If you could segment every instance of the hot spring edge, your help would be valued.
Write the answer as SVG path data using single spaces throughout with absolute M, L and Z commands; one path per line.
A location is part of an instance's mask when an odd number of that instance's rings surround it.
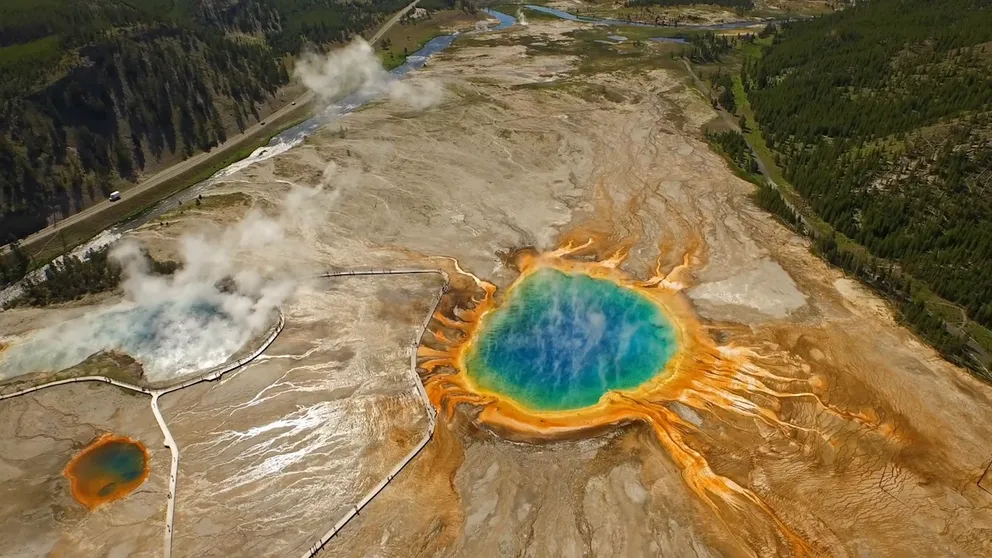
M 140 442 L 124 436 L 117 436 L 109 433 L 101 436 L 84 448 L 70 460 L 63 472 L 70 482 L 70 489 L 73 496 L 78 502 L 91 510 L 103 504 L 123 498 L 129 494 L 146 480 L 149 474 L 149 455 L 146 447 Z

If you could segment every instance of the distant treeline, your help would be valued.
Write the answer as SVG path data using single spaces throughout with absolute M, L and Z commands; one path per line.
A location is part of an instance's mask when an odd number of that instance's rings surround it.
M 718 35 L 712 32 L 691 34 L 688 39 L 691 46 L 689 57 L 691 61 L 697 64 L 707 64 L 721 61 L 722 57 L 731 51 L 738 38 L 722 35 Z
M 761 180 L 758 190 L 754 193 L 754 199 L 759 206 L 779 217 L 781 220 L 792 228 L 800 230 L 802 225 L 800 217 L 784 200 L 778 191 L 764 180 Z
M 992 326 L 992 4 L 987 0 L 874 0 L 815 20 L 785 24 L 761 57 L 745 61 L 742 79 L 769 147 L 774 149 L 787 179 L 797 188 L 812 209 L 836 230 L 867 249 L 867 253 L 897 264 L 899 283 L 891 285 L 893 275 L 872 260 L 857 261 L 827 243 L 818 248 L 827 258 L 902 301 L 904 315 L 918 324 L 934 344 L 951 353 L 958 342 L 944 339 L 936 326 L 922 323 L 937 318 L 918 312 L 919 288 L 908 288 L 914 281 L 964 308 L 969 317 L 987 327 Z
M 133 179 L 147 162 L 171 153 L 191 154 L 204 151 L 227 139 L 223 119 L 232 117 L 244 128 L 247 117 L 257 116 L 256 106 L 289 80 L 287 72 L 262 45 L 228 40 L 211 34 L 165 27 L 82 47 L 77 52 L 90 63 L 72 69 L 64 77 L 30 95 L 6 100 L 0 118 L 9 128 L 0 131 L 0 199 L 4 209 L 0 237 L 23 236 L 45 226 L 48 214 L 56 208 L 63 216 L 82 207 L 87 201 L 108 195 L 116 178 Z
M 711 81 L 712 89 L 720 91 L 715 97 L 714 101 L 724 108 L 727 112 L 735 113 L 737 108 L 736 101 L 733 90 L 733 78 L 728 74 L 720 72 Z
M 0 245 L 43 228 L 52 215 L 66 216 L 109 194 L 119 180 L 134 180 L 143 169 L 166 158 L 186 157 L 224 142 L 231 130 L 241 130 L 260 118 L 258 106 L 289 80 L 285 54 L 295 54 L 308 42 L 318 47 L 328 42 L 343 41 L 375 25 L 406 4 L 406 0 L 373 0 L 357 3 L 328 0 L 144 0 L 136 3 L 125 0 L 6 0 L 0 4 L 0 156 Z

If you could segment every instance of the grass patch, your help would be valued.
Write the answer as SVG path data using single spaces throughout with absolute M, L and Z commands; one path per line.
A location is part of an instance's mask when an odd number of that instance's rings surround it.
M 612 28 L 608 29 L 582 29 L 565 34 L 575 40 L 564 50 L 559 43 L 544 48 L 529 46 L 528 53 L 549 49 L 560 51 L 567 50 L 566 54 L 572 54 L 580 57 L 578 73 L 585 74 L 610 73 L 620 71 L 635 73 L 647 72 L 659 68 L 675 68 L 678 64 L 673 58 L 680 45 L 657 43 L 650 44 L 639 40 L 630 40 L 618 43 L 610 41 L 608 35 L 620 35 L 630 37 L 624 34 L 623 28 Z
M 773 154 L 763 138 L 745 92 L 739 75 L 735 72 L 733 78 L 733 90 L 735 103 L 739 113 L 745 117 L 747 129 L 744 133 L 773 182 L 779 187 L 779 191 L 783 198 L 799 210 L 818 236 L 834 234 L 832 227 L 809 209 L 805 201 L 788 181 L 784 178 L 781 168 L 777 165 Z M 867 250 L 842 235 L 838 235 L 838 243 L 842 248 L 859 249 L 867 255 Z
M 502 3 L 489 6 L 492 9 L 510 15 L 517 16 L 518 12 L 523 11 L 524 18 L 529 21 L 542 20 L 556 20 L 561 19 L 556 16 L 542 12 L 531 10 L 525 8 L 525 4 L 538 5 L 545 5 L 548 0 L 541 0 L 531 2 L 531 1 L 516 3 Z
M 179 218 L 190 211 L 199 212 L 211 212 L 237 206 L 251 207 L 252 199 L 249 195 L 239 192 L 231 192 L 233 193 L 206 195 L 192 202 L 175 208 L 159 216 L 154 222 L 161 222 Z
M 454 86 L 449 88 L 450 92 L 458 96 L 459 100 L 457 104 L 461 106 L 470 106 L 484 104 L 490 104 L 506 110 L 510 110 L 510 105 L 497 97 L 484 94 L 475 89 Z
M 35 65 L 47 65 L 58 61 L 62 55 L 59 38 L 54 35 L 26 43 L 0 47 L 0 69 L 7 69 L 14 68 L 21 64 L 29 63 Z
M 0 94 L 15 96 L 19 96 L 35 90 L 43 84 L 63 74 L 65 70 L 72 62 L 72 58 L 63 49 L 58 36 L 53 35 L 26 43 L 0 47 L 0 72 L 6 75 L 0 86 Z
M 525 89 L 543 91 L 561 91 L 573 95 L 591 103 L 597 103 L 604 100 L 613 103 L 621 103 L 631 100 L 637 102 L 638 97 L 631 97 L 615 88 L 600 84 L 574 80 L 563 79 L 546 82 L 522 84 L 512 87 L 516 89 Z
M 402 24 L 398 23 L 385 33 L 376 46 L 377 53 L 385 68 L 392 69 L 403 64 L 408 56 L 423 48 L 426 43 L 436 37 L 446 34 L 445 28 L 473 26 L 480 16 L 469 14 L 460 10 L 443 10 L 432 14 L 429 18 L 414 21 L 410 23 Z
M 141 385 L 146 383 L 141 365 L 132 358 L 122 353 L 110 352 L 100 352 L 90 357 L 77 365 L 52 373 L 36 373 L 17 376 L 0 383 L 0 394 L 14 392 L 54 381 L 86 376 L 101 376 L 135 385 Z M 126 393 L 137 395 L 129 390 L 125 390 Z
M 654 37 L 683 38 L 688 39 L 691 35 L 707 33 L 706 31 L 672 28 L 654 28 L 639 26 L 620 25 L 606 26 L 598 25 L 591 29 L 585 29 L 576 32 L 586 33 L 599 39 L 606 39 L 608 35 L 619 35 L 627 38 L 628 42 L 647 41 Z M 658 43 L 657 46 L 670 46 L 680 49 L 688 46 L 675 43 Z

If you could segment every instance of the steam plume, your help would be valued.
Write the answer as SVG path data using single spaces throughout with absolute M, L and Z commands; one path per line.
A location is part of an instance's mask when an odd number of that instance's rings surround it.
M 305 52 L 296 64 L 294 75 L 316 94 L 321 103 L 329 104 L 350 95 L 357 95 L 368 98 L 385 95 L 393 100 L 402 102 L 416 110 L 423 110 L 441 102 L 444 90 L 436 83 L 428 80 L 400 80 L 385 70 L 370 44 L 358 36 L 348 45 L 324 55 L 313 52 Z
M 38 332 L 22 342 L 13 344 L 0 362 L 0 379 L 37 371 L 56 371 L 78 364 L 93 354 L 107 350 L 123 351 L 142 363 L 148 381 L 161 382 L 196 371 L 203 371 L 226 361 L 251 339 L 261 334 L 272 324 L 276 309 L 293 293 L 301 273 L 299 261 L 305 259 L 295 238 L 317 227 L 329 201 L 322 187 L 311 189 L 297 187 L 290 191 L 277 215 L 270 217 L 254 210 L 238 223 L 227 228 L 180 237 L 179 258 L 184 266 L 170 277 L 152 273 L 138 243 L 126 239 L 113 248 L 111 256 L 122 265 L 124 301 L 120 304 Z

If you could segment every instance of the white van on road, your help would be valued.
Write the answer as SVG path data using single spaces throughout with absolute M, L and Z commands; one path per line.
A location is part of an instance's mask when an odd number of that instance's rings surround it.
M 112 203 L 121 199 L 121 195 L 119 191 L 115 191 L 110 194 L 109 199 Z

